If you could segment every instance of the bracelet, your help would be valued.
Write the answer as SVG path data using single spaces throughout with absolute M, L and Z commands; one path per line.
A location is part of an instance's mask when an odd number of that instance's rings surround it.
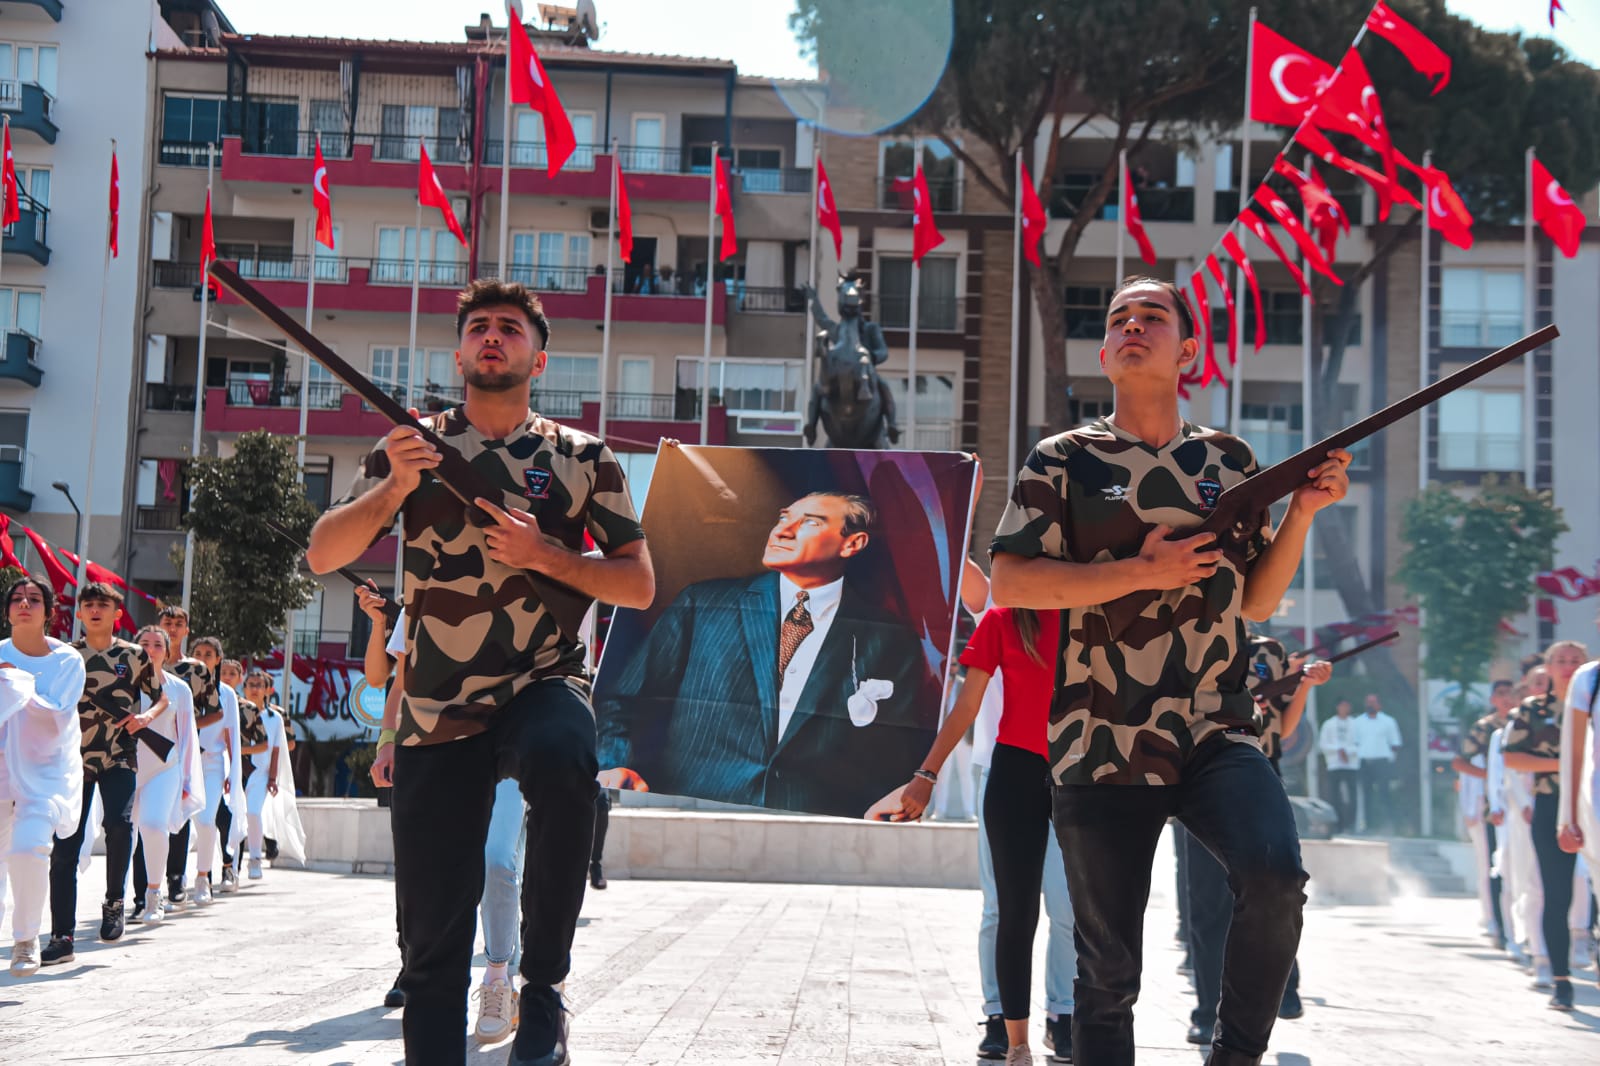
M 396 735 L 396 729 L 384 728 L 380 730 L 376 746 L 380 748 L 386 745 L 391 745 L 395 743 Z
M 933 784 L 937 783 L 937 772 L 925 769 L 918 769 L 913 772 L 913 778 L 919 778 Z

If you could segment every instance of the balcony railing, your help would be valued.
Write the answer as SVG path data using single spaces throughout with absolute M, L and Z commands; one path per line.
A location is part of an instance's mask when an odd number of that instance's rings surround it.
M 914 199 L 910 176 L 904 178 L 882 177 L 878 179 L 879 205 L 882 209 L 912 211 Z M 954 178 L 928 178 L 927 181 L 932 210 L 937 213 L 957 212 L 961 210 L 962 192 L 962 181 Z
M 734 283 L 733 294 L 737 302 L 737 309 L 743 312 L 762 313 L 804 312 L 804 298 L 798 289 L 750 286 Z
M 1521 471 L 1524 465 L 1522 434 L 1454 432 L 1439 433 L 1437 463 L 1440 470 L 1484 471 Z
M 420 285 L 438 287 L 463 288 L 470 282 L 468 263 L 456 261 L 436 261 L 422 260 L 418 266 L 418 277 Z M 413 260 L 408 259 L 375 259 L 370 261 L 369 283 L 388 285 L 411 285 L 413 274 Z
M 945 331 L 954 331 L 957 327 L 958 300 L 921 297 L 918 306 L 918 330 Z M 885 328 L 908 329 L 910 320 L 910 295 L 892 294 L 880 294 L 875 301 L 879 324 Z
M 1195 193 L 1193 187 L 1147 185 L 1135 190 L 1141 219 L 1145 221 L 1194 221 Z M 1056 183 L 1052 193 L 1050 212 L 1055 218 L 1073 218 L 1095 182 L 1084 180 L 1065 180 Z M 1120 217 L 1118 189 L 1113 188 L 1108 198 L 1095 217 L 1102 220 L 1113 220 Z
M 747 168 L 740 171 L 741 185 L 744 192 L 756 194 L 810 194 L 812 175 L 810 169 L 788 168 L 763 169 L 759 168 Z
M 181 528 L 182 510 L 177 504 L 151 506 L 143 505 L 137 506 L 135 527 L 137 531 L 154 532 L 178 532 Z
M 511 280 L 521 283 L 538 291 L 553 292 L 557 291 L 581 293 L 586 291 L 589 278 L 598 272 L 603 273 L 602 268 L 541 266 L 513 263 L 510 267 Z
M 957 426 L 953 420 L 925 418 L 919 415 L 914 434 L 905 433 L 906 414 L 903 404 L 896 410 L 902 431 L 900 441 L 894 447 L 900 450 L 921 451 L 946 451 L 957 450 L 958 439 Z
M 36 82 L 0 79 L 0 111 L 9 114 L 13 126 L 37 133 L 48 143 L 54 143 L 58 132 L 54 117 L 54 97 Z
M 470 140 L 453 136 L 432 136 L 420 137 L 413 135 L 382 133 L 372 136 L 357 133 L 356 141 L 363 143 L 369 141 L 373 144 L 373 158 L 377 160 L 402 162 L 420 160 L 419 143 L 425 143 L 431 162 L 439 164 L 461 164 L 470 162 L 471 151 Z M 242 151 L 251 151 L 247 146 L 241 145 Z
M 512 167 L 545 168 L 549 165 L 545 142 L 511 141 L 510 163 Z M 607 147 L 600 145 L 577 145 L 573 153 L 564 165 L 563 170 L 594 170 L 596 155 L 605 152 Z M 503 163 L 504 141 L 498 140 L 487 140 L 484 146 L 484 163 L 489 166 L 499 166 Z
M 672 394 L 630 393 L 611 393 L 607 398 L 607 418 L 615 420 L 663 421 L 673 421 L 676 409 L 676 397 Z
M 280 381 L 258 378 L 230 377 L 227 381 L 227 405 L 233 407 L 260 407 L 299 408 L 301 385 L 299 381 Z M 310 410 L 338 410 L 346 389 L 337 381 L 313 380 L 309 383 L 307 401 Z
M 194 412 L 196 392 L 194 385 L 176 385 L 160 383 L 146 383 L 145 388 L 145 409 L 149 411 L 168 412 Z
M 624 172 L 650 173 L 709 174 L 711 170 L 709 161 L 703 165 L 694 165 L 689 154 L 678 148 L 628 145 L 619 145 L 616 155 Z
M 21 252 L 43 265 L 47 265 L 50 257 L 48 238 L 49 209 L 26 195 L 20 198 L 20 216 L 17 221 L 4 227 L 3 234 L 7 250 Z
M 213 147 L 212 142 L 162 139 L 158 149 L 158 161 L 160 165 L 175 166 L 206 167 Z M 216 143 L 217 156 L 220 160 L 220 143 Z
M 530 395 L 530 407 L 542 415 L 557 417 L 577 417 L 582 415 L 585 401 L 593 402 L 598 399 L 598 394 L 580 391 L 548 390 L 539 388 L 536 380 Z

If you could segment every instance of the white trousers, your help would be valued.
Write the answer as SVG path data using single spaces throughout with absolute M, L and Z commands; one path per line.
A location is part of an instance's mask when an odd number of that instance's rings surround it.
M 216 826 L 216 818 L 220 804 L 224 803 L 223 785 L 225 778 L 223 757 L 219 755 L 202 755 L 202 766 L 208 806 L 194 817 L 194 829 L 197 873 L 209 875 L 217 852 L 219 832 Z
M 38 937 L 48 899 L 49 864 L 53 841 L 53 826 L 48 801 L 16 800 L 0 793 L 0 921 L 4 918 L 3 903 L 6 883 L 9 878 L 13 898 L 12 933 L 14 940 L 30 940 Z
M 1503 828 L 1506 832 L 1509 862 L 1512 873 L 1515 893 L 1511 909 L 1516 941 L 1527 946 L 1529 954 L 1544 958 L 1547 953 L 1542 931 L 1543 890 L 1536 854 L 1533 847 L 1531 826 L 1513 803 L 1508 810 Z
M 1490 887 L 1493 863 L 1488 844 L 1488 835 L 1482 821 L 1466 825 L 1467 836 L 1473 851 L 1476 890 L 1480 903 L 1481 923 L 1486 930 L 1493 930 L 1495 925 Z

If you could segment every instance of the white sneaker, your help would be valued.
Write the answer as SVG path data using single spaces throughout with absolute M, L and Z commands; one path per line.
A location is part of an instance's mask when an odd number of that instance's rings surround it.
M 1570 968 L 1574 970 L 1586 969 L 1591 964 L 1591 947 L 1588 936 L 1587 930 L 1573 930 L 1572 935 L 1570 957 Z
M 198 907 L 208 905 L 214 901 L 211 889 L 209 875 L 199 875 L 196 880 L 192 896 L 194 904 Z
M 160 923 L 165 919 L 165 912 L 161 892 L 157 889 L 147 889 L 145 896 L 145 906 L 143 916 L 144 923 L 148 925 Z
M 257 858 L 250 858 L 248 866 L 248 879 L 254 881 L 263 879 L 262 864 L 261 859 Z
M 514 1034 L 518 1021 L 518 993 L 508 979 L 482 984 L 472 995 L 479 1000 L 479 1017 L 474 1029 L 474 1038 L 479 1044 L 488 1046 L 499 1042 Z
M 1027 1045 L 1020 1045 L 1009 1048 L 1005 1060 L 1005 1066 L 1033 1066 L 1034 1061 L 1031 1052 L 1031 1048 Z
M 1553 979 L 1551 965 L 1545 957 L 1538 957 L 1535 961 L 1533 988 L 1547 990 L 1553 988 Z
M 227 894 L 232 894 L 238 892 L 238 884 L 237 877 L 232 867 L 224 867 L 222 874 L 222 879 L 220 887 L 220 892 Z
M 22 977 L 31 976 L 39 970 L 40 964 L 38 939 L 27 939 L 14 942 L 10 966 L 11 976 Z

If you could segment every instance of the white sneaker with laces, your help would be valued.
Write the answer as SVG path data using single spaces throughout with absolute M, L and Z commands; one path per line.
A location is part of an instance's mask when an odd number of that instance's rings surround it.
M 210 884 L 210 879 L 208 875 L 197 876 L 192 896 L 194 904 L 198 907 L 208 905 L 214 902 Z
M 145 925 L 158 924 L 164 920 L 165 914 L 161 892 L 157 889 L 147 889 L 145 896 L 144 921 Z
M 1533 985 L 1533 989 L 1543 989 L 1547 990 L 1553 988 L 1553 979 L 1551 965 L 1543 956 L 1535 959 L 1535 969 Z
M 1570 968 L 1574 970 L 1586 969 L 1591 964 L 1591 947 L 1586 930 L 1574 930 L 1572 936 L 1570 958 Z
M 263 876 L 261 859 L 257 858 L 250 858 L 248 868 L 248 879 L 253 881 L 262 880 Z
M 237 877 L 232 867 L 224 867 L 221 880 L 220 891 L 225 894 L 232 894 L 238 892 L 238 884 Z
M 1031 1052 L 1031 1048 L 1027 1045 L 1020 1045 L 1009 1048 L 1005 1060 L 1005 1066 L 1033 1066 L 1034 1062 Z
M 479 1000 L 479 1017 L 474 1029 L 474 1038 L 479 1044 L 487 1046 L 497 1043 L 514 1034 L 518 1021 L 518 993 L 508 979 L 483 984 L 472 995 Z
M 11 976 L 22 977 L 31 976 L 40 969 L 39 947 L 37 938 L 14 942 L 10 965 Z

